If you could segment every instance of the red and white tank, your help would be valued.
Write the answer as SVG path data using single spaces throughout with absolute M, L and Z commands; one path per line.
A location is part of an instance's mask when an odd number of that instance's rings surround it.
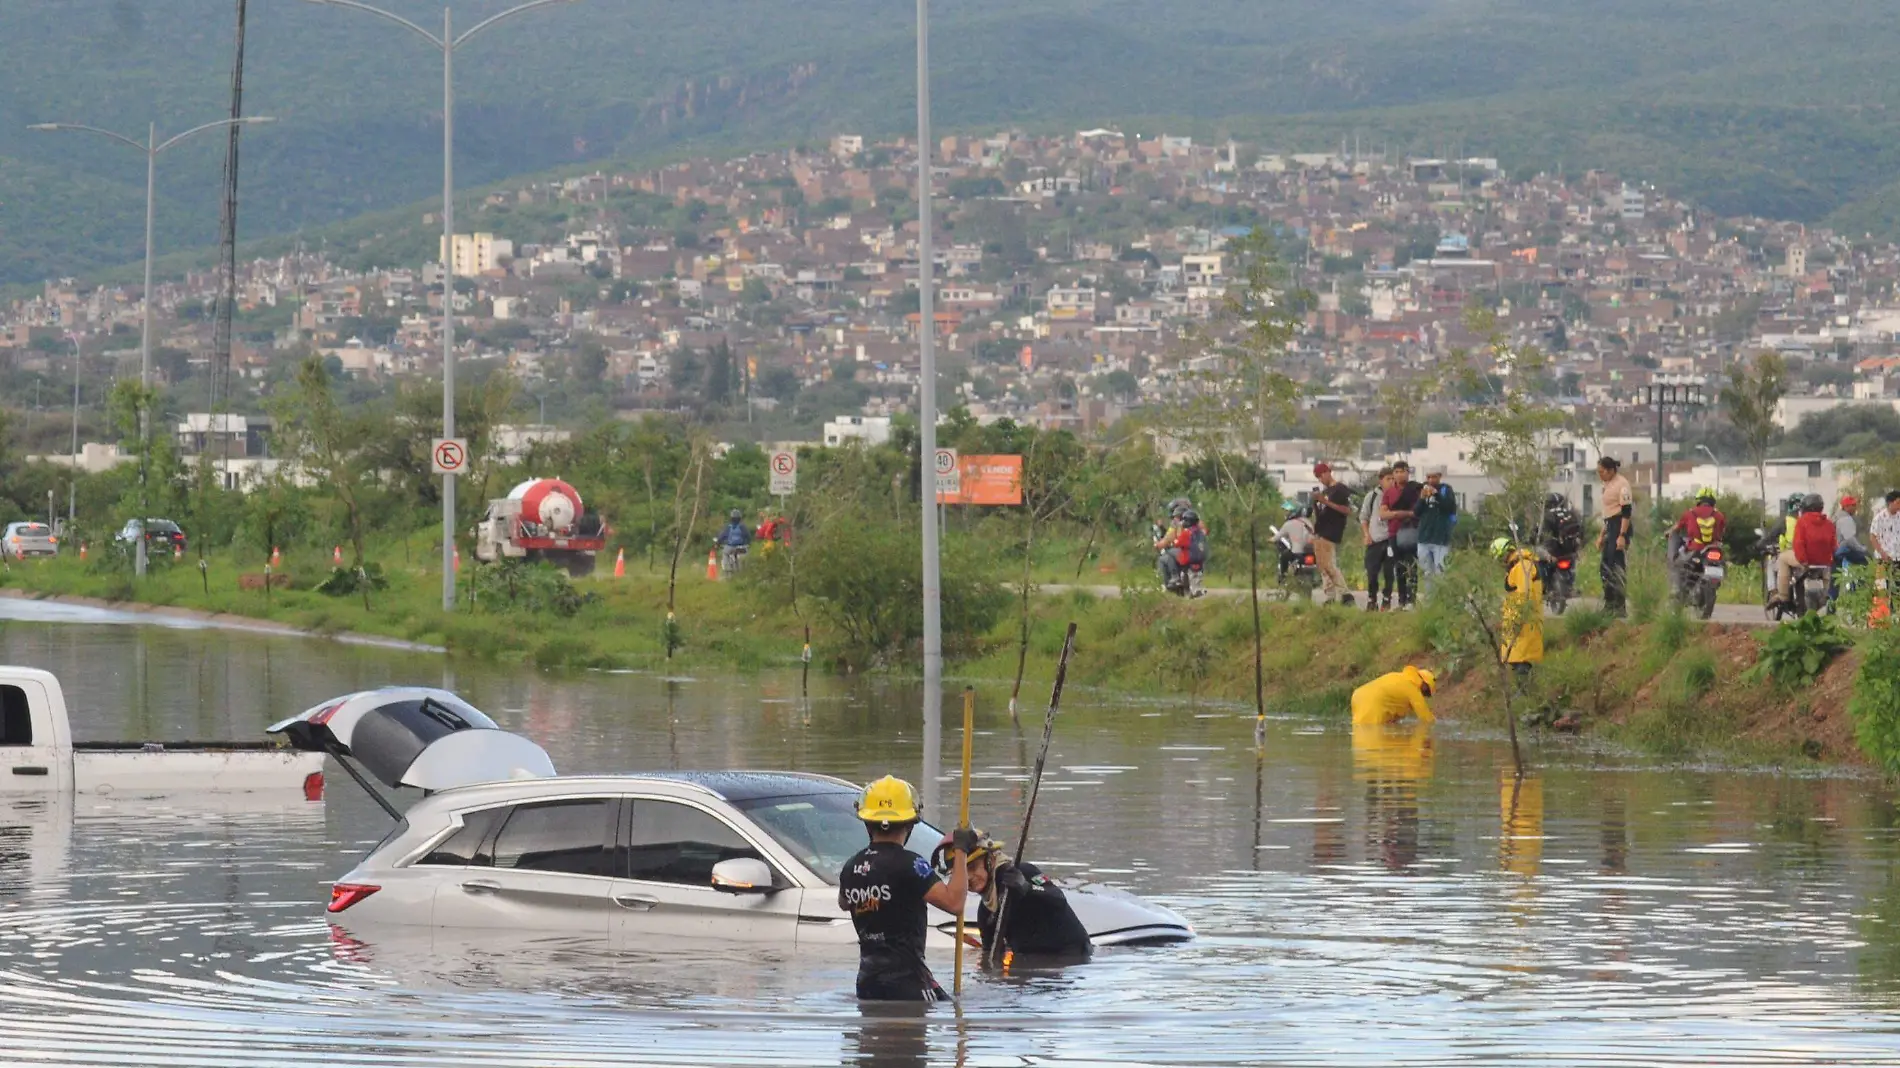
M 551 533 L 565 533 L 572 530 L 576 521 L 584 512 L 582 498 L 572 486 L 559 479 L 531 479 L 518 484 L 509 493 L 509 499 L 521 501 L 521 521 L 537 523 Z

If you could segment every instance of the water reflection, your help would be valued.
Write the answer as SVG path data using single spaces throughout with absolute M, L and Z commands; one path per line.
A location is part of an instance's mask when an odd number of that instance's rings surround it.
M 1900 1030 L 1900 820 L 1878 783 L 1644 767 L 1562 747 L 1537 754 L 1534 777 L 1514 782 L 1500 740 L 1461 733 L 1455 724 L 1348 731 L 1344 725 L 1272 718 L 1258 747 L 1246 711 L 1111 698 L 1071 688 L 1058 729 L 1035 837 L 1038 862 L 1055 875 L 1120 885 L 1154 896 L 1195 922 L 1200 940 L 1168 951 L 1105 950 L 1086 966 L 1009 979 L 972 972 L 960 1014 L 943 1005 L 914 1020 L 865 1011 L 850 998 L 853 955 L 712 943 L 624 945 L 509 931 L 469 937 L 425 928 L 352 941 L 323 922 L 324 887 L 387 830 L 387 819 L 339 779 L 325 805 L 37 798 L 0 808 L 0 1046 L 9 1062 L 421 1065 L 448 1064 L 1444 1063 L 1895 1064 Z M 544 745 L 565 771 L 737 766 L 791 767 L 860 778 L 917 763 L 916 686 L 900 682 L 815 678 L 803 704 L 795 670 L 752 678 L 536 674 L 395 651 L 189 630 L 36 624 L 0 629 L 0 661 L 50 667 L 67 682 L 81 737 L 253 735 L 268 721 L 344 691 L 393 681 L 445 683 Z M 980 692 L 973 800 L 978 824 L 1015 825 L 1031 745 L 997 691 Z

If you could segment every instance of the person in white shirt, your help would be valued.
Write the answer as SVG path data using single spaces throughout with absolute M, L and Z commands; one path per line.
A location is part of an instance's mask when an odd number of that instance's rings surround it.
M 1887 493 L 1885 500 L 1885 508 L 1876 514 L 1870 527 L 1870 535 L 1875 556 L 1880 561 L 1891 563 L 1900 560 L 1900 489 Z

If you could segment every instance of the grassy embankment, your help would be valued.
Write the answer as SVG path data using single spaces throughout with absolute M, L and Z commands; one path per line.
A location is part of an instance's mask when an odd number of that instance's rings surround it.
M 1828 667 L 1818 684 L 1796 694 L 1740 676 L 1758 657 L 1758 637 L 1742 629 L 1694 624 L 1668 612 L 1639 584 L 1631 623 L 1613 623 L 1600 613 L 1577 609 L 1547 625 L 1548 658 L 1516 709 L 1539 719 L 1575 712 L 1589 733 L 1660 755 L 1776 762 L 1862 762 L 1845 709 L 1858 657 L 1850 652 Z M 598 576 L 579 585 L 599 598 L 570 617 L 482 606 L 448 615 L 439 610 L 439 573 L 422 564 L 391 567 L 389 588 L 369 596 L 333 597 L 307 589 L 239 590 L 235 567 L 213 562 L 203 582 L 192 560 L 157 567 L 140 587 L 125 573 L 64 559 L 8 567 L 0 585 L 30 594 L 86 596 L 269 619 L 319 633 L 358 632 L 446 646 L 455 654 L 538 666 L 662 667 L 665 572 L 630 565 L 627 579 Z M 1252 618 L 1245 598 L 1209 598 L 1190 603 L 1132 584 L 1114 599 L 1077 591 L 1033 598 L 1026 707 L 1041 703 L 1067 621 L 1080 623 L 1073 684 L 1119 692 L 1184 694 L 1201 700 L 1252 701 Z M 1410 662 L 1438 669 L 1446 680 L 1436 704 L 1447 718 L 1504 726 L 1496 669 L 1453 607 L 1427 602 L 1419 612 L 1375 615 L 1308 604 L 1263 603 L 1265 690 L 1272 710 L 1343 717 L 1354 685 Z M 802 640 L 802 621 L 780 597 L 745 584 L 707 582 L 703 560 L 682 562 L 677 613 L 684 644 L 671 663 L 676 666 L 751 669 L 796 664 Z M 1015 675 L 1017 619 L 1013 612 L 949 671 L 954 678 L 1006 682 Z M 812 605 L 804 604 L 820 666 L 838 659 L 834 632 Z M 315 554 L 286 561 L 291 574 L 323 575 L 329 562 Z

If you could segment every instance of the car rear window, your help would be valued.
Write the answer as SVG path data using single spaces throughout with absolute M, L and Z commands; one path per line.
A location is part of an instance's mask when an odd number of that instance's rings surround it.
M 30 523 L 17 526 L 17 533 L 24 537 L 47 537 L 51 535 L 51 531 L 49 527 L 43 524 Z
M 510 810 L 508 805 L 465 813 L 462 827 L 423 856 L 417 863 L 427 865 L 468 866 L 490 866 L 492 857 L 483 853 L 481 847 L 499 822 Z
M 166 520 L 154 520 L 146 522 L 146 530 L 150 532 L 170 534 L 181 533 L 180 528 L 174 522 Z

